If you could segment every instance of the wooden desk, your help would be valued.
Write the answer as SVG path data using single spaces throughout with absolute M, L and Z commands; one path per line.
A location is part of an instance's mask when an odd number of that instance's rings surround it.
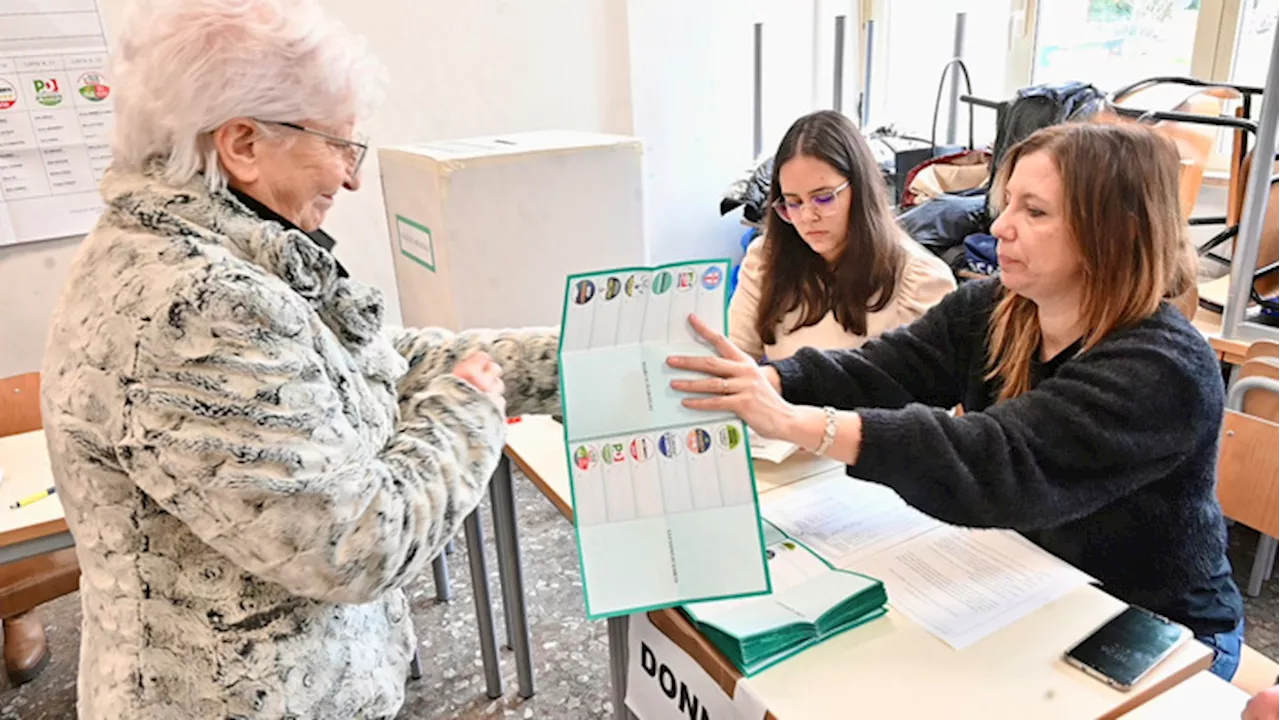
M 1242 365 L 1246 359 L 1246 354 L 1251 344 L 1250 340 L 1228 339 L 1221 336 L 1223 319 L 1220 314 L 1214 313 L 1201 307 L 1197 312 L 1191 324 L 1201 332 L 1222 361 L 1234 365 Z
M 1125 720 L 1166 720 L 1170 718 L 1194 718 L 1198 720 L 1238 720 L 1250 697 L 1242 690 L 1208 672 L 1200 672 L 1152 701 L 1125 715 Z
M 54 485 L 43 430 L 0 438 L 0 466 L 4 476 L 0 483 L 0 565 L 72 546 L 74 542 L 65 520 L 65 513 L 56 495 L 19 509 L 11 509 L 11 505 L 21 499 L 32 495 Z
M 1116 717 L 1135 708 L 1211 665 L 1212 652 L 1194 640 L 1161 665 L 1131 693 L 1120 693 L 1060 661 L 1061 653 L 1122 609 L 1122 602 L 1093 586 L 1082 588 L 960 652 L 953 649 L 896 612 L 831 639 L 745 681 L 777 718 L 848 717 L 853 708 L 864 717 L 1025 717 L 1048 718 Z M 529 417 L 509 428 L 507 454 L 566 517 L 572 519 L 567 463 L 560 426 L 549 418 Z M 697 634 L 680 612 L 667 610 L 649 613 L 655 625 L 694 657 L 730 692 L 741 675 L 728 661 Z M 778 466 L 756 465 L 759 492 L 786 494 L 788 484 L 842 469 L 826 462 L 794 457 Z M 615 708 L 622 694 L 615 685 L 627 675 L 614 667 Z M 611 625 L 611 645 L 620 639 Z

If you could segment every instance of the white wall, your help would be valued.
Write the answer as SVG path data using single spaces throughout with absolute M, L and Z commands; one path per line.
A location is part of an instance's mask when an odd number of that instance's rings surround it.
M 321 0 L 340 20 L 367 38 L 392 75 L 386 102 L 364 127 L 376 146 L 551 128 L 637 135 L 645 142 L 646 233 L 652 261 L 663 262 L 694 257 L 740 257 L 738 213 L 722 218 L 717 208 L 724 189 L 752 163 L 753 24 L 765 22 L 764 153 L 770 153 L 792 119 L 812 108 L 820 92 L 813 68 L 813 42 L 829 32 L 819 19 L 818 0 L 705 0 L 693 4 L 671 0 L 483 0 L 380 3 L 375 0 Z M 38 369 L 50 316 L 79 243 L 75 238 L 0 249 L 0 377 Z M 361 191 L 341 197 L 324 227 L 339 240 L 337 255 L 353 275 L 382 289 L 388 298 L 390 322 L 400 319 L 376 158 L 370 154 Z M 103 0 L 109 31 L 118 31 L 127 0 Z M 853 9 L 854 0 L 823 0 L 824 6 Z
M 537 4 L 512 0 L 469 0 L 465 2 L 398 2 L 394 10 L 372 0 L 322 0 L 334 14 L 366 38 L 390 71 L 392 82 L 385 104 L 364 128 L 378 145 L 516 131 L 556 128 L 628 134 L 632 132 L 625 4 L 592 0 L 540 0 Z M 78 246 L 78 237 L 0 249 L 0 377 L 39 369 L 50 316 Z M 341 198 L 324 227 L 339 240 L 337 255 L 355 276 L 382 289 L 387 294 L 392 322 L 400 319 L 375 156 L 370 156 L 361 192 Z M 110 32 L 118 32 L 126 0 L 102 0 Z

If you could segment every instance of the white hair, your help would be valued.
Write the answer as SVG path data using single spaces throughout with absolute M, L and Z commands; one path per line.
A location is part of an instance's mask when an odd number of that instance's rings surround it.
M 381 98 L 386 69 L 369 53 L 363 40 L 350 33 L 312 0 L 135 0 L 111 62 L 115 99 L 114 165 L 124 171 L 140 171 L 155 157 L 166 162 L 166 182 L 179 187 L 202 175 L 213 190 L 226 186 L 226 178 L 212 141 L 212 132 L 231 119 L 241 117 L 280 122 L 318 121 L 338 125 L 367 116 Z

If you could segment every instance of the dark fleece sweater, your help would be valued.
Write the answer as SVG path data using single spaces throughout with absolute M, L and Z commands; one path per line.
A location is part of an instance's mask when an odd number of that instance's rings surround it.
M 989 320 L 1001 293 L 998 279 L 965 284 L 915 323 L 868 342 L 860 350 L 820 352 L 809 348 L 776 364 L 787 401 L 858 411 L 862 419 L 862 446 L 851 475 L 894 488 L 911 505 L 945 522 L 963 526 L 1012 528 L 1057 556 L 1097 578 L 1111 594 L 1187 625 L 1198 637 L 1231 630 L 1243 616 L 1242 600 L 1227 559 L 1225 523 L 1215 492 L 1216 466 L 1225 395 L 1217 361 L 1203 337 L 1169 304 L 1135 326 L 1116 331 L 1083 354 L 1078 345 L 1033 368 L 1033 390 L 1013 400 L 997 402 L 999 382 L 985 380 Z M 945 409 L 962 403 L 967 413 L 953 418 Z

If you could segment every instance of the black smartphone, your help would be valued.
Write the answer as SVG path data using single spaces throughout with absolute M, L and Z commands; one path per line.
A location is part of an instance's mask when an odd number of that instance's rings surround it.
M 1127 692 L 1151 670 L 1192 636 L 1189 629 L 1144 609 L 1134 606 L 1129 606 L 1064 654 L 1065 661 L 1117 689 Z

